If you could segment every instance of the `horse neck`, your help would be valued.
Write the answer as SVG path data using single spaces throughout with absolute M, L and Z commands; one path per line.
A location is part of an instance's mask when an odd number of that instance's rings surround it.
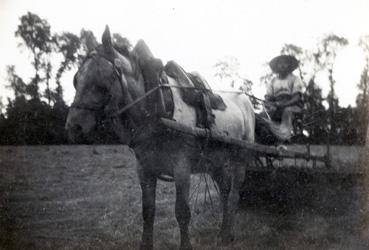
M 127 112 L 133 121 L 139 126 L 147 122 L 148 116 L 149 116 L 147 108 L 147 97 L 144 97 L 146 93 L 145 90 L 145 84 L 141 68 L 137 57 L 132 55 L 127 58 L 130 63 L 131 68 L 131 72 L 125 72 L 125 79 L 127 83 L 127 87 L 126 92 L 125 90 L 126 94 L 123 98 L 125 105 L 130 105 L 138 99 L 143 97 L 143 99 L 133 105 Z

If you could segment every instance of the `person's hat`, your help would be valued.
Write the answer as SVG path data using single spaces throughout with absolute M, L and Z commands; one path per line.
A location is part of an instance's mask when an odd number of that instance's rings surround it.
M 274 73 L 280 73 L 279 71 L 278 64 L 282 62 L 286 62 L 288 66 L 288 70 L 287 68 L 288 73 L 290 73 L 294 71 L 299 65 L 299 62 L 294 56 L 290 55 L 279 55 L 271 60 L 269 64 L 269 65 Z

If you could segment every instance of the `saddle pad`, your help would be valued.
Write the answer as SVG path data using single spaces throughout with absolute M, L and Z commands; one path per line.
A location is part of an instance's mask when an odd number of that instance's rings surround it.
M 186 73 L 184 69 L 175 62 L 174 61 L 170 61 L 166 64 L 164 69 L 167 75 L 177 80 L 180 85 L 185 87 L 189 87 L 191 89 L 183 89 L 181 91 L 183 100 L 188 104 L 194 106 L 198 106 L 198 97 L 200 93 L 202 93 L 209 97 L 210 101 L 210 105 L 212 109 L 225 110 L 226 106 L 224 102 L 220 96 L 213 93 L 210 88 L 208 84 L 204 82 L 201 78 L 194 74 Z M 191 87 L 197 88 L 199 89 L 192 89 Z M 205 89 L 207 91 L 201 91 Z

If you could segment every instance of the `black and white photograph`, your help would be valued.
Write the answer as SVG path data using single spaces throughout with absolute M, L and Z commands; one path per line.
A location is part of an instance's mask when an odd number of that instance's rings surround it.
M 81 249 L 170 250 L 367 250 L 369 246 L 369 0 L 363 0 L 130 0 L 0 0 L 0 250 L 77 250 Z

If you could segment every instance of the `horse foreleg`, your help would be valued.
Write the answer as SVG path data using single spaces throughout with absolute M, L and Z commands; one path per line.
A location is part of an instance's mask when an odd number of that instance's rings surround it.
M 193 249 L 189 237 L 189 232 L 188 228 L 191 217 L 191 213 L 189 203 L 190 178 L 190 170 L 180 164 L 175 169 L 174 174 L 176 190 L 176 198 L 175 211 L 176 217 L 180 230 L 180 234 L 181 238 L 180 247 L 181 250 L 188 250 Z
M 143 225 L 143 229 L 141 246 L 140 250 L 153 250 L 153 229 L 155 213 L 155 202 L 156 186 L 157 180 L 155 176 L 147 176 L 143 175 L 140 179 L 140 183 L 142 191 L 142 207 Z

